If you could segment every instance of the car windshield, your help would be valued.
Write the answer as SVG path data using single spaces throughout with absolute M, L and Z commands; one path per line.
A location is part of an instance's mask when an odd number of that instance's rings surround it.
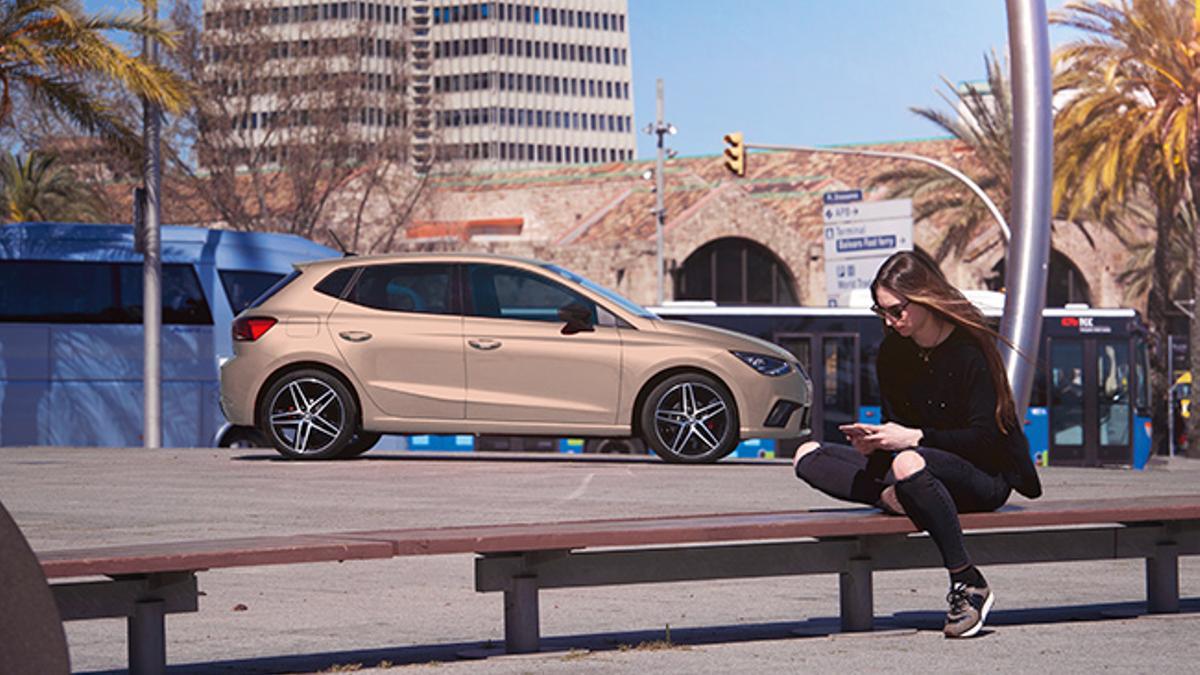
M 639 317 L 650 319 L 658 319 L 657 315 L 614 291 L 591 281 L 570 271 L 556 265 L 546 264 L 544 268 L 553 272 L 566 279 L 602 296 L 616 304 L 626 311 Z

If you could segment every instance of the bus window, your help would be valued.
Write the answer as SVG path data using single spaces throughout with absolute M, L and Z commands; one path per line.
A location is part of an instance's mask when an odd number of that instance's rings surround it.
M 1083 343 L 1078 341 L 1061 341 L 1055 340 L 1051 342 L 1050 375 L 1050 430 L 1052 443 L 1056 446 L 1077 446 L 1078 454 L 1082 458 L 1083 434 Z
M 1128 445 L 1131 441 L 1131 417 L 1129 379 L 1129 346 L 1126 341 L 1105 340 L 1098 342 L 1098 386 L 1099 446 Z
M 213 319 L 192 264 L 163 264 L 160 283 L 162 310 L 162 324 L 191 325 L 213 325 Z M 142 322 L 143 290 L 143 267 L 139 264 L 119 264 L 119 303 L 129 324 Z
M 1044 407 L 1047 405 L 1046 390 L 1046 383 L 1045 360 L 1039 356 L 1036 362 L 1035 374 L 1030 391 L 1028 406 L 1033 407 Z
M 856 338 L 851 336 L 843 337 L 825 336 L 823 340 L 823 367 L 824 371 L 823 386 L 823 439 L 828 440 L 837 439 L 842 435 L 837 428 L 841 425 L 857 422 L 857 405 L 855 393 L 855 378 L 857 370 L 856 357 Z
M 1136 409 L 1142 414 L 1149 415 L 1150 406 L 1148 353 L 1145 339 L 1138 335 L 1134 343 L 1134 381 L 1133 386 L 1135 398 L 1134 403 Z
M 80 262 L 50 261 L 1 260 L 0 265 L 0 321 L 38 323 L 105 323 L 122 322 L 123 312 L 114 304 L 112 271 L 110 264 Z

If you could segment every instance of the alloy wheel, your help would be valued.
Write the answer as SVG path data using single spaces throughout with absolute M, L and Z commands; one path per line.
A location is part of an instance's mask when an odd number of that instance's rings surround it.
M 344 404 L 336 391 L 327 383 L 315 378 L 306 377 L 294 379 L 276 393 L 268 408 L 270 429 L 276 438 L 291 451 L 302 455 L 319 453 L 328 449 L 341 434 L 347 418 Z
M 730 426 L 730 411 L 724 398 L 714 389 L 705 384 L 692 381 L 685 381 L 670 388 L 659 399 L 654 413 L 655 431 L 661 444 L 669 453 L 680 457 L 702 455 L 713 452 L 724 442 Z

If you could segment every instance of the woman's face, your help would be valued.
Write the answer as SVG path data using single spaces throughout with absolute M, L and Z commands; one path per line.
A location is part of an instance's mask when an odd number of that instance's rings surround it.
M 886 287 L 881 286 L 876 289 L 875 298 L 878 306 L 887 325 L 904 337 L 910 337 L 930 320 L 932 313 L 926 308 L 920 304 L 911 302 Z

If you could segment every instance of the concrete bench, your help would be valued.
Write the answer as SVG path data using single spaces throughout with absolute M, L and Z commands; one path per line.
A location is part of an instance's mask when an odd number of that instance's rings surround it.
M 508 652 L 531 652 L 539 649 L 539 589 L 825 573 L 839 574 L 841 628 L 847 631 L 869 631 L 873 625 L 873 571 L 941 567 L 937 548 L 906 519 L 862 509 L 614 519 L 550 523 L 342 532 L 329 534 L 181 542 L 40 553 L 39 561 L 50 579 L 102 575 L 105 581 L 58 582 L 51 585 L 64 620 L 128 616 L 131 672 L 161 672 L 165 667 L 164 614 L 197 610 L 196 572 L 216 568 L 468 553 L 476 553 L 475 588 L 481 592 L 503 592 L 505 643 Z M 1147 608 L 1151 613 L 1176 612 L 1179 608 L 1178 556 L 1200 554 L 1200 496 L 1036 502 L 961 517 L 972 556 L 980 565 L 1134 558 L 1146 559 Z

